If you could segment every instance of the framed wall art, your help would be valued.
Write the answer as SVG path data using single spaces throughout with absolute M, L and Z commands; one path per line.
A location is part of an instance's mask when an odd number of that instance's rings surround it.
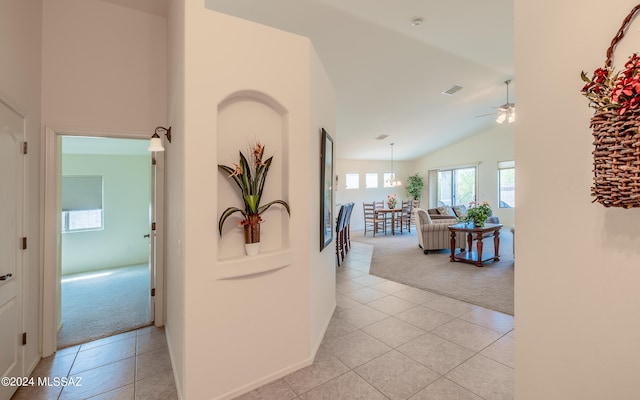
M 321 155 L 320 159 L 321 163 L 320 168 L 321 173 L 320 182 L 320 252 L 332 242 L 334 230 L 333 227 L 334 216 L 333 205 L 333 187 L 334 167 L 333 144 L 333 140 L 323 127 L 321 130 Z

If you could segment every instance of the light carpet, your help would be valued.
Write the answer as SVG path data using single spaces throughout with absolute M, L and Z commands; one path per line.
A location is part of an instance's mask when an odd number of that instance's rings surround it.
M 149 306 L 150 296 L 150 275 L 147 264 L 133 266 L 100 270 L 79 274 L 62 276 L 62 328 L 58 331 L 57 346 L 61 348 L 138 328 L 147 325 L 151 322 Z
M 500 235 L 500 260 L 496 262 L 487 262 L 481 269 L 472 264 L 457 262 L 450 262 L 450 250 L 429 251 L 427 256 L 418 246 L 416 231 L 393 236 L 389 234 L 363 237 L 363 231 L 352 232 L 351 240 L 374 245 L 370 269 L 370 274 L 418 288 L 427 290 L 453 298 L 512 315 L 514 314 L 514 274 L 513 237 L 509 230 L 502 228 Z M 484 243 L 484 250 L 493 253 L 493 239 L 487 238 Z

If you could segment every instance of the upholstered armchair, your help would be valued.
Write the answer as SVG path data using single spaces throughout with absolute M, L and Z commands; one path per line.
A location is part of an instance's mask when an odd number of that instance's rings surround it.
M 450 219 L 439 219 L 433 222 L 428 213 L 423 209 L 419 208 L 415 210 L 416 216 L 416 229 L 418 238 L 419 246 L 426 255 L 431 250 L 449 249 L 451 236 L 447 226 L 458 223 L 454 216 Z M 456 243 L 460 246 L 466 246 L 466 238 L 464 232 L 459 232 L 456 237 Z

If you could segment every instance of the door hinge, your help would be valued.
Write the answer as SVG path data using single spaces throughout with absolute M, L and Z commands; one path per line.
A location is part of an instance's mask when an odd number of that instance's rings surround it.
M 156 289 L 154 288 L 152 288 L 151 291 L 151 297 L 154 297 L 155 295 L 155 293 Z
M 152 165 L 156 165 L 157 162 L 155 157 L 153 157 L 152 160 Z
M 25 331 L 22 335 L 22 345 L 26 345 L 27 343 L 27 334 Z
M 155 231 L 156 229 L 156 223 L 154 222 L 152 222 L 151 226 L 151 230 Z
M 28 154 L 28 142 L 25 141 L 24 143 L 23 141 L 22 152 L 24 155 Z
M 27 248 L 27 237 L 23 237 L 22 240 L 21 248 L 22 250 L 26 250 Z

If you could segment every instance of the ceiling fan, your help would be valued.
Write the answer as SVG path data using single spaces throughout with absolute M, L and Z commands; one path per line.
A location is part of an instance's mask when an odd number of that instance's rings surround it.
M 515 103 L 509 102 L 509 85 L 511 82 L 511 80 L 506 80 L 505 83 L 507 87 L 507 102 L 504 104 L 498 107 L 496 122 L 503 124 L 504 122 L 511 123 L 515 122 Z M 497 113 L 490 113 L 488 114 L 479 115 L 476 117 L 482 117 L 491 115 L 495 115 Z

